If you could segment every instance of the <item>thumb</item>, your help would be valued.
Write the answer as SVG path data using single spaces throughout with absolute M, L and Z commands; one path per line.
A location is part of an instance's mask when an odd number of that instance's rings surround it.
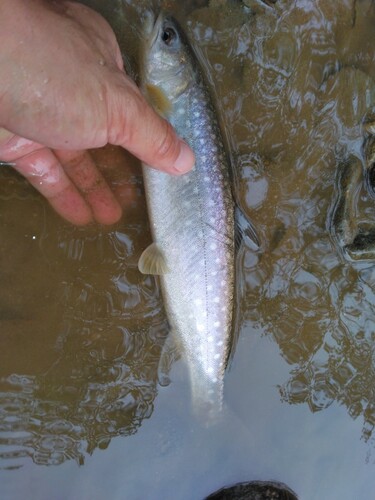
M 108 94 L 112 102 L 109 103 L 109 127 L 108 142 L 123 147 L 149 166 L 168 173 L 178 175 L 188 172 L 193 167 L 195 160 L 194 154 L 188 145 L 178 136 L 169 122 L 162 118 L 151 108 L 134 83 L 127 77 L 116 96 Z

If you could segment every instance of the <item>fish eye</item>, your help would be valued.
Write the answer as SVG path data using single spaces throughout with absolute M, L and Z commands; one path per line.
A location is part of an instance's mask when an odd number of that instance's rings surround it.
M 167 45 L 171 45 L 172 42 L 177 38 L 177 34 L 175 30 L 173 28 L 169 27 L 168 27 L 164 29 L 161 36 L 163 42 Z

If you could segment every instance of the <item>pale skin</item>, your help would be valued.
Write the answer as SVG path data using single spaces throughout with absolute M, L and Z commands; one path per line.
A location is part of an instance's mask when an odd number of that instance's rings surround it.
M 59 0 L 0 0 L 0 161 L 11 163 L 49 202 L 62 217 L 76 225 L 84 225 L 94 221 L 104 224 L 112 224 L 120 219 L 122 211 L 119 203 L 86 150 L 110 144 L 123 147 L 142 161 L 159 170 L 175 175 L 180 175 L 190 170 L 194 163 L 194 156 L 191 150 L 175 133 L 171 126 L 151 109 L 132 80 L 124 72 L 122 57 L 112 29 L 101 16 L 82 4 Z

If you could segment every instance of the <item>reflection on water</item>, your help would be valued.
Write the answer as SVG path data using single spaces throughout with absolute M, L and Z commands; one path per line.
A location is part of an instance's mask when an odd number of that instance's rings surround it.
M 266 335 L 275 343 L 291 372 L 277 381 L 283 403 L 306 405 L 314 413 L 335 404 L 343 406 L 351 418 L 363 421 L 362 438 L 367 442 L 375 438 L 374 291 L 375 268 L 371 260 L 357 263 L 348 261 L 332 228 L 332 218 L 340 190 L 338 168 L 351 158 L 360 165 L 353 225 L 371 228 L 375 217 L 374 202 L 363 169 L 367 168 L 362 121 L 375 103 L 374 46 L 375 5 L 371 0 L 331 2 L 327 0 L 234 1 L 189 2 L 182 11 L 178 1 L 165 1 L 161 4 L 180 17 L 192 41 L 200 46 L 234 150 L 237 194 L 263 238 L 261 253 L 248 248 L 238 256 L 241 324 L 251 324 L 254 334 Z M 28 455 L 37 463 L 58 463 L 71 458 L 82 464 L 86 452 L 107 447 L 113 436 L 133 434 L 152 413 L 157 390 L 156 375 L 159 355 L 168 330 L 156 281 L 138 274 L 136 263 L 149 238 L 139 175 L 135 166 L 124 182 L 118 179 L 124 167 L 113 148 L 99 160 L 123 205 L 131 198 L 122 222 L 107 231 L 101 228 L 76 229 L 64 224 L 24 182 L 4 168 L 0 173 L 1 237 L 0 272 L 7 289 L 0 292 L 1 330 L 1 353 L 0 438 L 4 468 L 17 466 Z M 141 18 L 151 2 L 106 2 L 99 0 L 88 2 L 108 17 L 126 51 L 126 63 L 137 78 L 137 56 Z M 237 381 L 245 395 L 251 382 L 243 372 Z
M 8 361 L 0 366 L 2 379 L 0 398 L 1 466 L 14 466 L 20 462 L 11 460 L 29 456 L 38 464 L 57 464 L 72 458 L 83 464 L 84 452 L 92 453 L 95 448 L 106 448 L 113 436 L 132 434 L 151 413 L 156 393 L 156 375 L 160 351 L 166 335 L 167 328 L 155 281 L 138 273 L 133 255 L 137 254 L 139 242 L 144 240 L 145 225 L 134 223 L 104 233 L 97 228 L 79 229 L 63 224 L 57 217 L 46 213 L 44 203 L 19 179 L 4 172 L 2 182 L 2 239 L 8 240 L 3 250 L 2 261 L 7 260 L 7 280 L 18 284 L 10 289 L 14 294 L 2 296 L 2 352 Z M 20 199 L 32 206 L 43 206 L 42 214 L 36 214 L 33 226 L 18 221 L 17 205 Z M 15 253 L 20 235 L 19 229 L 10 235 L 7 226 L 28 226 L 28 246 Z M 20 194 L 13 200 L 7 195 L 12 185 Z M 34 363 L 24 358 L 35 357 L 33 349 L 44 350 L 40 356 L 37 352 Z M 29 279 L 29 269 L 34 275 L 28 284 L 18 285 L 20 281 Z M 26 336 L 29 352 L 22 353 Z M 17 359 L 20 354 L 23 358 L 22 366 Z M 45 359 L 41 368 L 39 356 Z M 35 248 L 30 248 L 30 241 L 35 243 Z M 14 356 L 17 366 L 11 365 Z M 50 352 L 46 351 L 46 337 Z M 30 254 L 27 262 L 24 253 Z

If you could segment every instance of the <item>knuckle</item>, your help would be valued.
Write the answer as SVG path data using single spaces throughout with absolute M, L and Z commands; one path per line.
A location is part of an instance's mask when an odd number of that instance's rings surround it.
M 135 118 L 141 116 L 143 111 L 144 106 L 140 95 L 131 88 L 126 87 L 126 92 L 124 92 L 123 82 L 120 82 L 117 91 L 111 93 L 107 91 L 107 95 L 110 100 L 108 104 L 108 143 L 116 145 L 133 144 L 137 133 L 137 127 L 134 127 Z

